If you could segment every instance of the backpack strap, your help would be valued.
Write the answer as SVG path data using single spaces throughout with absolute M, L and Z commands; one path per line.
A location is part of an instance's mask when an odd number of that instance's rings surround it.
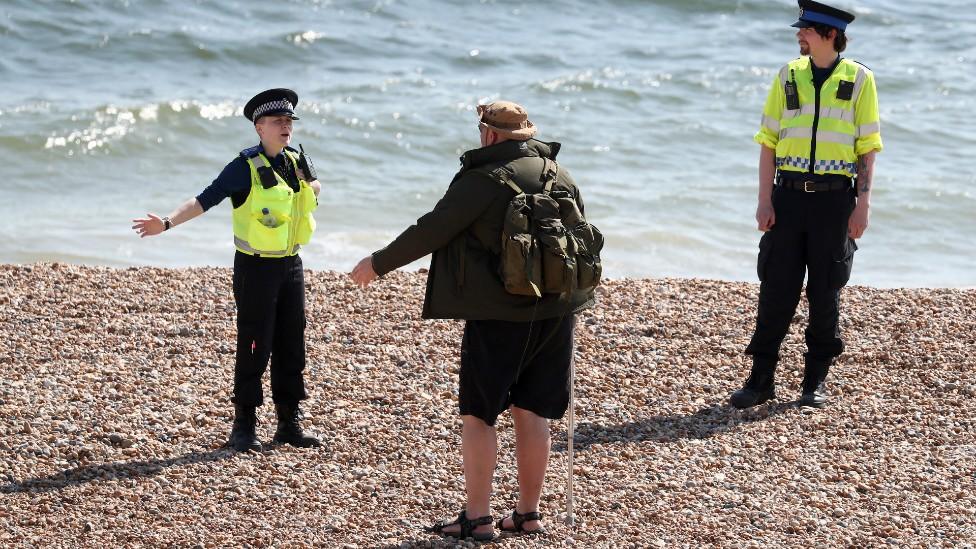
M 544 183 L 544 193 L 548 195 L 551 191 L 558 179 L 558 164 L 549 158 L 544 158 L 544 165 L 543 170 L 540 176 L 540 181 Z M 505 184 L 515 191 L 518 195 L 525 192 L 511 179 L 511 172 L 503 166 L 489 172 L 489 176 L 496 180 Z
M 503 166 L 490 171 L 488 175 L 497 181 L 505 184 L 515 191 L 517 195 L 525 192 L 511 179 L 511 172 Z
M 544 164 L 543 171 L 540 177 L 540 181 L 544 183 L 544 193 L 548 195 L 558 178 L 558 164 L 553 160 L 549 158 L 544 158 Z

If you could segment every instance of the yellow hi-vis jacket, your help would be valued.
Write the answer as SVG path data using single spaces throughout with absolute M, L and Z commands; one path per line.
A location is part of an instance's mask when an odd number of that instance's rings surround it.
M 265 257 L 283 257 L 297 254 L 302 244 L 308 244 L 316 225 L 312 212 L 317 208 L 317 200 L 312 189 L 304 179 L 299 178 L 299 192 L 295 192 L 282 177 L 276 174 L 264 153 L 256 152 L 247 159 L 251 175 L 251 189 L 245 202 L 233 210 L 232 217 L 235 247 L 243 253 Z M 284 152 L 298 174 L 297 153 L 286 148 Z M 267 189 L 262 183 L 261 172 L 265 172 L 265 178 L 274 183 Z M 268 208 L 268 215 L 262 212 Z
M 782 68 L 774 80 L 766 101 L 761 126 L 754 139 L 757 143 L 775 150 L 776 166 L 782 171 L 842 174 L 851 177 L 857 175 L 857 158 L 873 150 L 882 151 L 877 94 L 873 73 L 861 64 L 842 58 L 832 73 L 818 91 L 813 83 L 812 63 L 808 55 L 792 61 Z M 795 82 L 799 98 L 799 109 L 788 109 L 785 88 L 788 81 Z M 843 87 L 851 90 L 850 99 L 838 98 L 838 90 Z

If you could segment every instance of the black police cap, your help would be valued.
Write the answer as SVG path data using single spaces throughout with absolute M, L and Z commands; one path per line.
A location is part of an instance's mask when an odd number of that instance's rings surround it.
M 248 101 L 244 108 L 243 113 L 244 117 L 250 121 L 256 123 L 261 116 L 274 115 L 288 115 L 294 120 L 299 120 L 294 114 L 294 109 L 298 102 L 298 98 L 297 93 L 289 89 L 278 88 L 264 91 L 256 95 Z
M 798 4 L 800 9 L 799 19 L 790 26 L 801 28 L 810 27 L 816 24 L 823 24 L 844 31 L 849 23 L 853 22 L 855 18 L 854 14 L 811 0 L 798 0 Z

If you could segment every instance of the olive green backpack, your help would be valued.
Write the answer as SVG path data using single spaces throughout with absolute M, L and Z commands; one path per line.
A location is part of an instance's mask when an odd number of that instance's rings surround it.
M 600 253 L 604 244 L 603 235 L 596 227 L 588 223 L 579 209 L 574 196 L 566 190 L 552 190 L 558 176 L 558 164 L 547 157 L 540 180 L 545 183 L 541 193 L 526 193 L 515 183 L 504 169 L 491 172 L 516 192 L 507 207 L 502 234 L 500 272 L 506 291 L 512 294 L 540 297 L 544 294 L 565 294 L 593 289 L 599 284 L 602 272 Z

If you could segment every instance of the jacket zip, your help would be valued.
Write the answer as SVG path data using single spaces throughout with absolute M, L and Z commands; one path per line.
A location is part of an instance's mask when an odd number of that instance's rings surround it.
M 830 73 L 822 83 L 818 87 L 815 81 L 812 82 L 815 88 L 815 114 L 812 128 L 810 160 L 809 173 L 814 173 L 817 140 L 816 138 L 819 121 L 820 107 L 820 95 L 822 87 L 829 81 L 842 59 L 839 55 Z M 811 57 L 810 62 L 811 79 L 813 80 L 813 69 L 814 65 Z
M 815 81 L 813 82 L 815 89 L 815 114 L 812 127 L 811 138 L 811 145 L 810 158 L 809 173 L 814 173 L 816 146 L 817 142 L 816 138 L 819 121 L 820 105 L 820 96 L 821 86 L 817 86 Z M 811 58 L 811 80 L 813 77 L 813 62 Z

